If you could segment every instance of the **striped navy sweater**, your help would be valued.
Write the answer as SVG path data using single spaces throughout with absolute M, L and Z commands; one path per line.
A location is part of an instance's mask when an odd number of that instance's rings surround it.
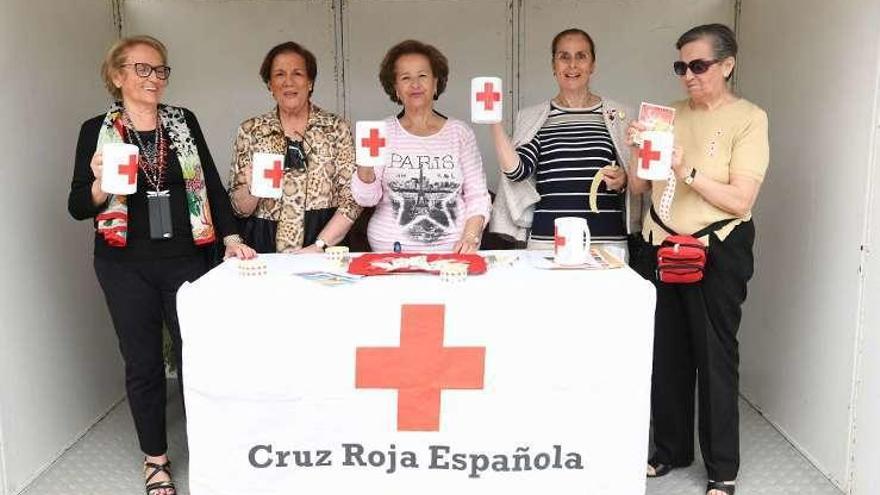
M 602 103 L 588 109 L 573 109 L 561 108 L 551 103 L 551 112 L 541 128 L 531 141 L 517 148 L 519 163 L 516 169 L 506 174 L 507 178 L 514 181 L 522 181 L 535 174 L 536 187 L 541 199 L 535 208 L 530 239 L 534 241 L 552 241 L 554 234 L 554 221 L 557 217 L 570 216 L 587 218 L 593 241 L 619 241 L 627 238 L 624 215 L 624 194 L 619 192 L 609 192 L 603 183 L 599 186 L 597 200 L 599 213 L 589 211 L 589 191 L 595 174 L 603 167 L 617 160 L 611 136 L 604 122 Z

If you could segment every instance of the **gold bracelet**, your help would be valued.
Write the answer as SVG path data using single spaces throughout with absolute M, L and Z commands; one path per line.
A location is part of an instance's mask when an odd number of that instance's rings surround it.
M 223 240 L 224 247 L 228 247 L 233 245 L 242 244 L 243 240 L 240 235 L 236 234 L 232 234 L 224 237 Z

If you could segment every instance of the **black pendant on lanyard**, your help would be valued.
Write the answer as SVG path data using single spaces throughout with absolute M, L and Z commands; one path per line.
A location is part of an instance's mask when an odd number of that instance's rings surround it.
M 135 129 L 128 114 L 124 112 L 125 122 L 130 134 L 134 136 L 139 146 L 141 157 L 140 163 L 143 173 L 152 189 L 146 191 L 148 211 L 148 219 L 151 240 L 158 240 L 171 239 L 173 235 L 173 230 L 170 199 L 171 197 L 170 190 L 161 188 L 163 181 L 166 163 L 167 149 L 162 130 L 161 121 L 157 116 L 154 141 L 151 146 L 146 146 L 138 133 Z
M 170 200 L 171 196 L 169 190 L 163 190 L 159 191 L 146 191 L 149 216 L 150 236 L 151 240 L 169 239 L 173 237 L 173 233 Z

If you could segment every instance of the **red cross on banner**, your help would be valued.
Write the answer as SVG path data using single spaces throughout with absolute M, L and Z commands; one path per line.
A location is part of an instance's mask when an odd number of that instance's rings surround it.
M 379 130 L 374 128 L 375 129 L 370 129 L 369 138 L 363 138 L 361 141 L 361 146 L 369 148 L 369 153 L 371 157 L 378 157 L 380 148 L 385 146 L 386 140 L 379 137 Z
M 641 160 L 641 168 L 645 169 L 649 169 L 652 161 L 656 161 L 660 159 L 661 155 L 660 151 L 654 150 L 652 148 L 652 141 L 648 140 L 645 140 L 642 147 L 639 152 L 639 157 Z
M 445 306 L 441 305 L 403 305 L 401 309 L 400 347 L 358 347 L 356 353 L 356 388 L 398 389 L 397 416 L 397 431 L 439 431 L 441 403 L 441 391 L 445 389 L 482 389 L 485 369 L 485 347 L 443 347 Z
M 484 88 L 482 92 L 478 92 L 476 98 L 478 102 L 483 102 L 485 110 L 490 111 L 494 109 L 494 102 L 500 101 L 501 97 L 500 92 L 495 92 L 493 89 L 493 85 L 491 82 L 487 82 L 484 84 Z
M 264 177 L 267 179 L 272 179 L 272 188 L 279 188 L 283 177 L 282 164 L 280 160 L 275 160 L 271 169 L 264 170 Z
M 118 173 L 121 175 L 126 175 L 127 177 L 128 184 L 135 184 L 137 175 L 138 166 L 137 159 L 137 155 L 131 154 L 133 155 L 129 155 L 128 162 L 127 164 L 119 164 L 118 169 Z

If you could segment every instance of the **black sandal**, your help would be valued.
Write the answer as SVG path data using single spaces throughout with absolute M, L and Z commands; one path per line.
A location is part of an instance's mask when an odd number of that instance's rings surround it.
M 725 482 L 715 481 L 709 481 L 707 485 L 706 493 L 708 494 L 712 490 L 717 490 L 722 492 L 728 495 L 735 495 L 735 484 L 730 484 Z
M 648 462 L 648 466 L 654 469 L 654 475 L 645 473 L 648 478 L 656 478 L 661 477 L 669 473 L 673 468 L 672 464 L 667 464 L 661 463 L 652 458 Z
M 175 484 L 172 480 L 162 481 L 151 483 L 150 482 L 158 473 L 163 472 L 167 474 L 170 479 L 172 475 L 170 469 L 171 461 L 167 461 L 163 464 L 152 463 L 144 460 L 145 486 L 146 495 L 155 495 L 155 492 L 163 489 L 171 492 L 171 495 L 177 495 Z M 147 470 L 152 469 L 148 476 L 147 474 Z

